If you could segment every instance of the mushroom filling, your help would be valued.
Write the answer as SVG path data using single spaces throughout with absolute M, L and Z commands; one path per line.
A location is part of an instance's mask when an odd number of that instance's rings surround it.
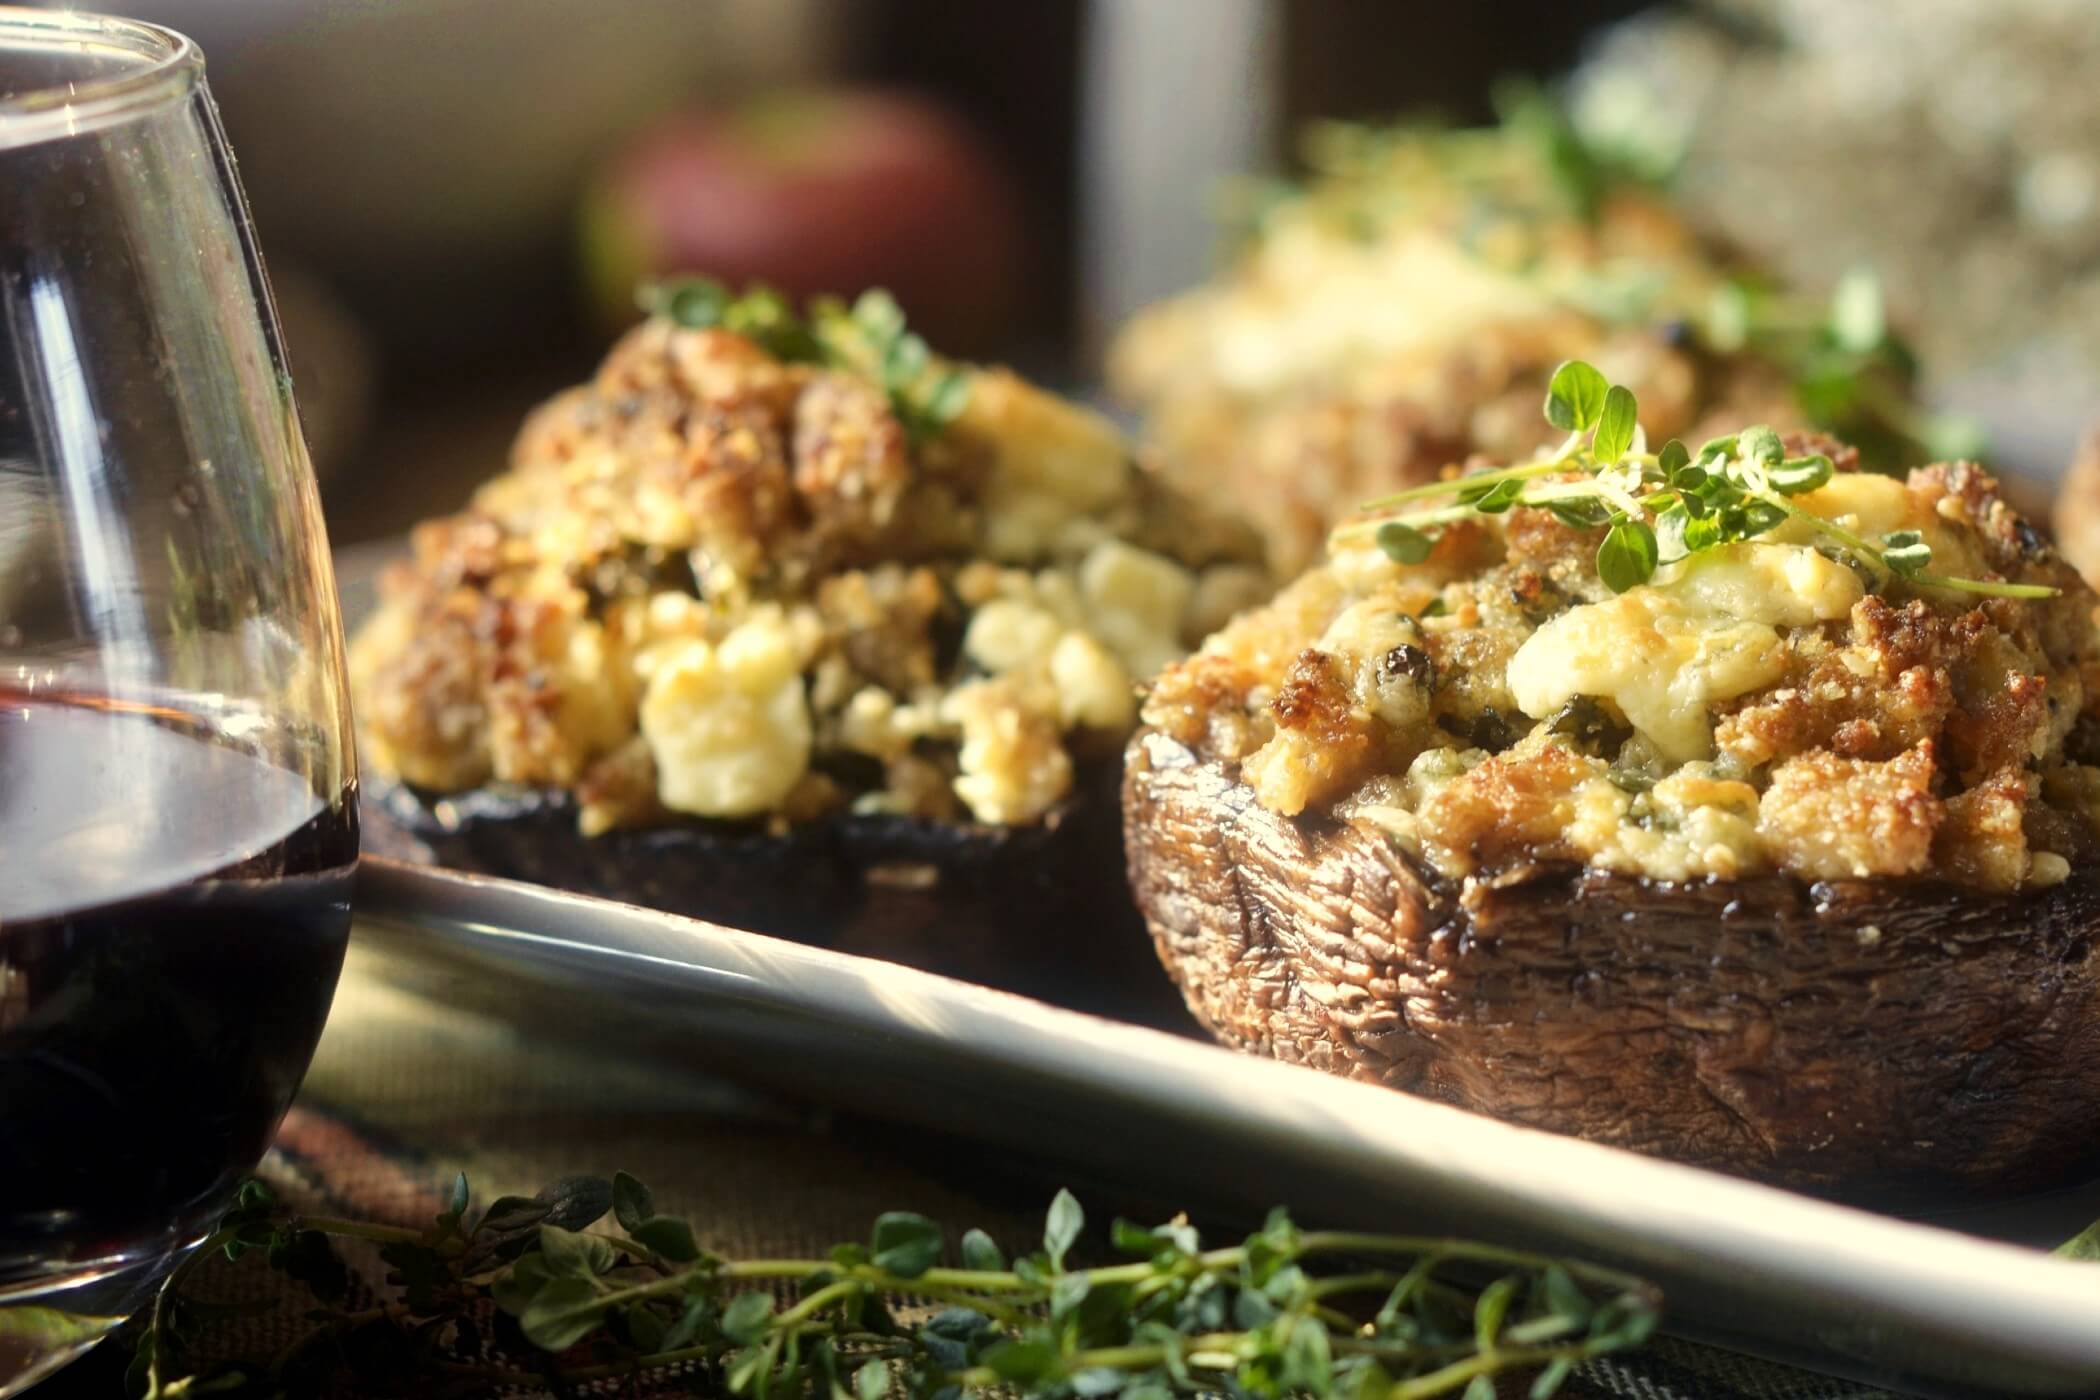
M 1339 536 L 1334 554 L 1265 606 L 1238 617 L 1155 683 L 1143 720 L 1236 771 L 1261 805 L 1280 814 L 1372 825 L 1442 874 L 1466 878 L 1551 861 L 1673 881 L 1780 871 L 1808 880 L 1925 877 L 1996 891 L 2054 884 L 2094 853 L 2100 797 L 2100 642 L 2093 595 L 1999 496 L 1994 480 L 1969 463 L 1923 467 L 1902 480 L 1857 471 L 1852 453 L 1823 441 L 1838 471 L 1790 503 L 1801 513 L 1753 539 L 1703 549 L 1616 593 L 1597 573 L 1603 531 L 1527 507 L 1452 519 L 1417 563 L 1402 563 L 1366 537 Z M 2060 589 L 2052 598 L 1977 596 L 1871 567 L 1833 548 L 1818 520 L 1865 539 L 1917 536 L 1947 572 Z
M 465 512 L 416 529 L 412 557 L 383 580 L 381 607 L 352 644 L 351 671 L 366 760 L 377 771 L 438 794 L 502 783 L 573 790 L 584 834 L 698 817 L 785 824 L 845 810 L 997 824 L 1036 823 L 1067 797 L 1077 762 L 1110 761 L 1135 720 L 1134 685 L 1267 590 L 1252 538 L 1179 500 L 1140 470 L 1112 424 L 1004 373 L 931 364 L 880 297 L 787 336 L 770 320 L 745 333 L 659 314 L 622 339 L 591 382 L 551 400 L 524 425 L 507 472 L 483 486 Z

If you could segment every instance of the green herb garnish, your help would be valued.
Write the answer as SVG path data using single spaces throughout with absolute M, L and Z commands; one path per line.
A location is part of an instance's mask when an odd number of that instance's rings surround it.
M 1447 1240 L 1301 1231 L 1280 1210 L 1243 1243 L 1209 1250 L 1182 1218 L 1149 1228 L 1118 1220 L 1108 1238 L 1129 1263 L 1078 1267 L 1086 1217 L 1068 1191 L 1052 1201 L 1038 1250 L 1009 1261 L 982 1230 L 961 1237 L 961 1268 L 941 1267 L 946 1237 L 935 1221 L 900 1211 L 878 1217 L 867 1242 L 836 1245 L 825 1258 L 731 1260 L 704 1251 L 690 1223 L 658 1214 L 649 1189 L 628 1175 L 563 1180 L 534 1197 L 502 1197 L 472 1219 L 464 1174 L 428 1230 L 293 1214 L 251 1182 L 217 1232 L 164 1284 L 136 1352 L 132 1390 L 152 1400 L 207 1393 L 265 1397 L 322 1393 L 346 1375 L 364 1393 L 465 1397 L 530 1386 L 562 1393 L 660 1368 L 685 1367 L 694 1392 L 780 1400 L 947 1400 L 965 1391 L 1059 1400 L 1163 1400 L 1217 1392 L 1264 1400 L 1410 1400 L 1462 1391 L 1469 1400 L 1495 1395 L 1494 1375 L 1534 1370 L 1529 1395 L 1545 1400 L 1581 1361 L 1642 1344 L 1658 1321 L 1655 1290 L 1616 1271 L 1519 1251 Z M 259 1252 L 314 1293 L 310 1332 L 272 1359 L 191 1371 L 184 1362 L 213 1325 L 245 1312 L 191 1300 L 182 1287 L 198 1262 L 218 1252 Z M 348 1307 L 349 1278 L 328 1237 L 378 1243 L 399 1297 L 362 1310 Z M 1447 1265 L 1495 1280 L 1476 1293 L 1441 1276 Z M 899 1317 L 905 1302 L 941 1309 L 919 1321 Z
M 1395 561 L 1412 565 L 1428 558 L 1441 527 L 1473 515 L 1525 508 L 1545 509 L 1575 529 L 1605 531 L 1594 558 L 1599 576 L 1615 593 L 1649 582 L 1657 568 L 1711 549 L 1756 538 L 1793 519 L 1822 535 L 1828 545 L 1879 575 L 1918 587 L 2022 599 L 2056 597 L 2055 587 L 1930 574 L 1931 548 L 1917 531 L 1898 531 L 1872 543 L 1793 503 L 1790 498 L 1813 492 L 1831 481 L 1834 463 L 1821 453 L 1789 457 L 1779 433 L 1762 424 L 1704 443 L 1695 454 L 1674 438 L 1653 454 L 1641 449 L 1636 396 L 1582 361 L 1568 361 L 1551 376 L 1544 405 L 1546 422 L 1570 435 L 1554 457 L 1417 487 L 1366 504 L 1360 517 L 1334 532 L 1337 542 L 1368 535 Z M 1396 508 L 1444 496 L 1455 498 L 1447 505 L 1396 514 Z
M 812 302 L 809 319 L 799 318 L 785 296 L 761 284 L 735 296 L 721 282 L 699 277 L 643 285 L 637 301 L 648 314 L 665 316 L 685 330 L 721 329 L 748 337 L 782 362 L 820 364 L 865 375 L 883 387 L 893 412 L 915 445 L 937 437 L 959 416 L 967 402 L 971 383 L 967 371 L 937 363 L 922 337 L 908 330 L 903 312 L 889 292 L 874 288 L 862 294 L 850 309 L 833 298 Z

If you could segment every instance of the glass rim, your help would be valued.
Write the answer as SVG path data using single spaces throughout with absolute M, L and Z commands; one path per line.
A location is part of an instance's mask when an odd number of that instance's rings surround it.
M 205 63 L 199 46 L 178 31 L 144 21 L 84 11 L 39 9 L 0 3 L 0 60 L 10 51 L 38 48 L 59 52 L 97 48 L 136 57 L 137 63 L 115 72 L 0 95 L 0 149 L 94 131 L 162 107 L 187 96 L 196 87 Z

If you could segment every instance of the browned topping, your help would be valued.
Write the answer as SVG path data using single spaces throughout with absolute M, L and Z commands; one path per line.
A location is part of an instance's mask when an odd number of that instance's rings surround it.
M 2093 597 L 1973 465 L 1925 467 L 1901 483 L 1845 470 L 1854 455 L 1826 439 L 1795 438 L 1789 451 L 1823 450 L 1842 467 L 1828 486 L 1794 499 L 1804 508 L 1868 534 L 1921 530 L 1952 573 L 2062 589 L 2056 598 L 1989 598 L 1923 587 L 1815 552 L 1815 533 L 1784 528 L 1749 544 L 1727 545 L 1616 596 L 1594 574 L 1595 536 L 1534 508 L 1459 520 L 1421 565 L 1398 565 L 1374 548 L 1346 548 L 1159 678 L 1144 718 L 1203 756 L 1231 761 L 1267 809 L 1366 820 L 1450 875 L 1471 876 L 1540 860 L 1578 860 L 1630 874 L 1676 879 L 1786 872 L 1806 879 L 1941 878 L 1991 890 L 2054 882 L 2100 829 L 2100 730 L 2100 639 Z
M 381 610 L 355 641 L 352 669 L 369 761 L 376 770 L 440 792 L 494 783 L 574 788 L 586 833 L 690 815 L 799 822 L 839 807 L 1018 824 L 1044 818 L 1070 789 L 1073 759 L 1128 731 L 1135 682 L 1185 649 L 1218 601 L 1245 594 L 1252 537 L 1146 478 L 1111 424 L 998 371 L 973 371 L 960 413 L 933 438 L 913 444 L 883 387 L 854 373 L 776 360 L 753 342 L 721 330 L 678 330 L 659 318 L 623 338 L 590 384 L 557 396 L 527 420 L 506 474 L 484 485 L 467 512 L 416 529 L 411 562 L 389 573 Z

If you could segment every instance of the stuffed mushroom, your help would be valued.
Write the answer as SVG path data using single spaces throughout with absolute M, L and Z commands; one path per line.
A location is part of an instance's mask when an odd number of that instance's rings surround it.
M 1632 430 L 1633 400 L 1594 382 L 1554 408 L 1571 437 L 1530 464 L 1431 485 L 1337 533 L 1331 558 L 1222 630 L 1154 683 L 1127 758 L 1124 798 L 1128 870 L 1161 956 L 1198 1018 L 1227 1043 L 1565 1133 L 1812 1189 L 1889 1197 L 2039 1187 L 2093 1159 L 2100 1092 L 2100 641 L 2093 594 L 1974 464 L 1928 465 L 1901 479 L 1859 471 L 1848 448 L 1762 429 L 1651 453 Z
M 593 380 L 541 407 L 523 427 L 509 465 L 460 515 L 420 525 L 350 653 L 373 825 L 416 853 L 469 869 L 542 881 L 1035 990 L 1114 987 L 1113 961 L 1144 945 L 1120 883 L 1114 796 L 1121 743 L 1135 723 L 1135 685 L 1266 589 L 1251 535 L 1184 502 L 1145 473 L 1107 420 L 1000 372 L 933 360 L 881 295 L 801 321 L 770 297 L 733 300 L 705 285 L 679 289 L 613 350 Z
M 1443 464 L 1477 453 L 1502 461 L 1527 448 L 1545 378 L 1568 357 L 1591 360 L 1639 394 L 1651 432 L 1692 438 L 1753 420 L 1842 431 L 1877 467 L 1907 464 L 1932 425 L 1914 403 L 1910 356 L 1889 333 L 1872 279 L 1850 278 L 1827 305 L 1777 287 L 1732 250 L 1693 227 L 1654 181 L 1584 144 L 1545 97 L 1523 103 L 1501 127 L 1473 130 L 1315 125 L 1307 134 L 1308 180 L 1263 207 L 1251 231 L 1213 280 L 1140 312 L 1116 340 L 1108 369 L 1112 389 L 1140 412 L 1174 479 L 1254 504 L 1275 567 L 1291 576 L 1318 559 L 1328 528 L 1363 498 L 1432 479 Z

